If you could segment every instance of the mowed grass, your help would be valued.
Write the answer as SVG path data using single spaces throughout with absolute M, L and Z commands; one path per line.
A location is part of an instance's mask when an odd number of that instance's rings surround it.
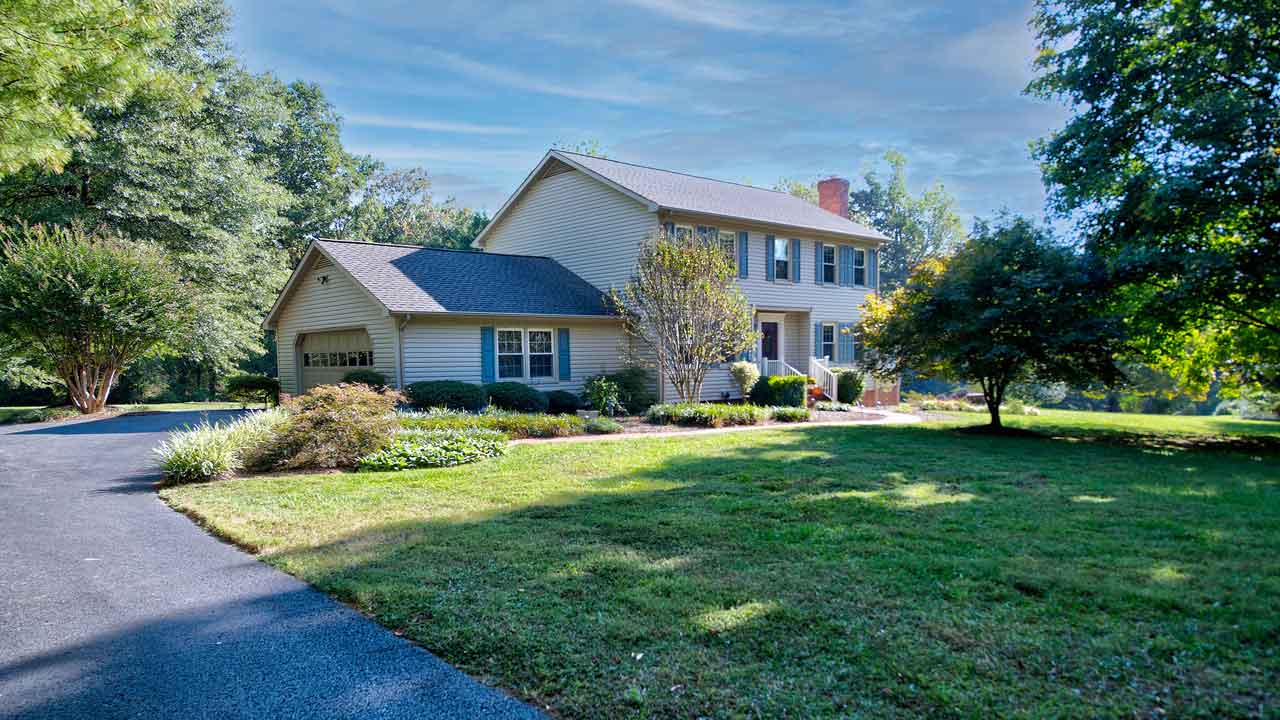
M 24 417 L 33 411 L 39 410 L 43 406 L 6 406 L 0 408 L 0 424 L 5 424 L 13 422 L 20 418 Z
M 1108 419 L 1055 413 L 1016 424 L 1043 427 L 1052 438 L 994 437 L 959 433 L 948 427 L 804 427 L 721 435 L 514 446 L 505 458 L 457 468 L 399 473 L 252 478 L 163 490 L 166 500 L 276 565 L 357 606 L 467 672 L 563 717 L 816 717 L 1275 716 L 1280 698 L 1280 439 L 1264 435 L 1238 448 L 1204 437 L 1170 444 L 1164 425 L 1145 437 L 1097 433 Z

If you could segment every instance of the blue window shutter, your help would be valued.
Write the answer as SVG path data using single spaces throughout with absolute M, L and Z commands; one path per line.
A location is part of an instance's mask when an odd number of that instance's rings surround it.
M 673 222 L 667 222 L 663 224 L 663 228 L 664 232 L 668 238 L 674 238 L 675 232 L 675 226 Z
M 850 283 L 850 276 L 849 267 L 851 256 L 850 248 L 844 245 L 840 245 L 838 255 L 838 284 L 842 286 L 848 286 Z
M 814 348 L 813 357 L 818 358 L 822 357 L 822 322 L 814 322 Z
M 815 284 L 821 285 L 823 282 L 823 244 L 815 242 L 814 246 L 815 250 L 814 257 L 815 257 L 814 268 L 815 274 L 814 278 Z
M 791 239 L 791 251 L 790 256 L 792 281 L 798 284 L 801 280 L 801 264 L 800 260 L 801 250 L 801 241 L 798 239 Z
M 738 232 L 738 278 L 745 279 L 749 277 L 748 268 L 749 246 L 749 234 L 745 231 Z
M 495 365 L 496 361 L 495 348 L 495 329 L 491 326 L 481 326 L 482 383 L 491 383 L 495 381 L 496 377 Z
M 878 290 L 878 273 L 877 250 L 873 248 L 867 251 L 866 259 L 868 278 L 868 286 L 874 289 Z
M 557 328 L 557 334 L 559 373 L 559 379 L 562 381 L 571 381 L 571 375 L 570 332 L 569 328 Z
M 774 262 L 775 248 L 775 237 L 772 235 L 766 235 L 766 240 L 765 244 L 766 256 L 765 262 L 766 268 L 766 280 L 771 281 L 775 281 L 776 265 Z
M 705 240 L 708 235 L 708 230 L 707 226 L 697 225 L 696 230 L 697 238 Z

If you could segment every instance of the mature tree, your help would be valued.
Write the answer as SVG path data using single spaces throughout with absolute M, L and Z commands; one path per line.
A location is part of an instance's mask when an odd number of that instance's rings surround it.
M 262 151 L 274 159 L 275 167 L 272 179 L 290 194 L 290 201 L 282 210 L 285 222 L 279 230 L 280 243 L 289 253 L 290 265 L 296 265 L 313 239 L 330 236 L 352 210 L 352 199 L 366 186 L 374 172 L 382 168 L 378 162 L 367 156 L 352 155 L 343 148 L 340 137 L 341 117 L 316 84 L 296 82 L 286 85 L 273 83 L 276 98 L 289 112 L 280 133 Z
M 104 226 L 132 238 L 153 242 L 167 251 L 180 277 L 189 282 L 202 296 L 198 330 L 190 334 L 181 352 L 204 367 L 226 371 L 244 356 L 262 351 L 260 321 L 287 274 L 286 258 L 276 242 L 291 196 L 272 179 L 277 171 L 275 157 L 264 149 L 273 147 L 291 121 L 288 107 L 279 101 L 278 82 L 243 72 L 226 44 L 228 12 L 219 0 L 198 0 L 182 6 L 172 42 L 153 54 L 157 65 L 191 80 L 193 86 L 180 96 L 137 94 L 121 109 L 100 109 L 89 114 L 97 133 L 92 138 L 72 143 L 72 157 L 60 173 L 31 168 L 0 181 L 0 220 L 11 222 L 81 222 L 90 227 Z
M 468 249 L 471 242 L 488 222 L 487 217 L 470 209 L 458 207 L 451 199 L 437 204 L 430 193 L 431 181 L 425 169 L 412 168 L 403 170 L 379 170 L 373 173 L 359 200 L 336 228 L 338 237 L 383 243 L 413 244 Z
M 1072 249 L 1054 242 L 1047 231 L 1022 218 L 1003 216 L 993 224 L 979 221 L 965 244 L 951 258 L 926 260 L 904 285 L 886 297 L 872 297 L 866 305 L 861 330 L 867 349 L 863 365 L 878 375 L 892 376 L 912 368 L 920 375 L 980 383 L 994 428 L 1001 428 L 1000 408 L 1010 384 L 1034 378 L 1041 382 L 1118 382 L 1121 376 L 1114 359 L 1119 346 L 1119 322 L 1098 312 L 1092 265 Z
M 164 251 L 152 244 L 128 242 L 117 236 L 94 236 L 77 227 L 36 226 L 1 229 L 0 239 L 0 333 L 29 347 L 41 366 L 65 382 L 71 401 L 83 414 L 101 411 L 123 368 L 163 343 L 173 342 L 190 331 L 193 314 L 192 295 L 177 276 Z
M 624 331 L 637 347 L 652 348 L 660 376 L 671 382 L 682 401 L 698 401 L 707 371 L 714 365 L 749 348 L 755 342 L 750 305 L 735 282 L 736 270 L 732 261 L 718 244 L 697 238 L 678 239 L 662 234 L 646 242 L 641 250 L 632 279 L 621 291 L 611 290 L 611 302 L 623 319 Z
M 772 189 L 776 191 L 786 193 L 816 205 L 819 203 L 819 194 L 815 183 L 811 182 L 806 182 L 790 178 L 781 178 L 774 185 Z
M 137 89 L 158 83 L 157 92 L 173 88 L 173 78 L 150 62 L 150 54 L 168 39 L 175 7 L 175 0 L 79 0 L 75 2 L 50 2 L 43 0 L 7 0 L 0 4 L 0 177 L 32 165 L 58 172 L 72 155 L 67 142 L 93 135 L 93 125 L 85 113 L 98 108 L 120 108 Z
M 907 187 L 905 158 L 900 152 L 890 151 L 883 157 L 890 167 L 891 175 L 885 180 L 873 169 L 864 174 L 865 187 L 851 192 L 851 213 L 889 237 L 890 241 L 879 252 L 880 286 L 884 292 L 888 292 L 905 282 L 912 271 L 928 258 L 944 257 L 962 242 L 965 236 L 962 224 L 954 209 L 955 201 L 940 183 L 936 183 L 917 197 L 912 196 Z
M 1027 89 L 1034 95 L 1065 100 L 1073 112 L 1063 128 L 1036 145 L 1054 210 L 1075 220 L 1091 251 L 1105 259 L 1116 287 L 1111 299 L 1126 313 L 1135 338 L 1134 350 L 1203 389 L 1218 368 L 1229 370 L 1218 378 L 1229 383 L 1257 381 L 1280 388 L 1280 111 L 1280 5 L 1270 0 L 1223 0 L 1211 3 L 1146 1 L 1122 4 L 1100 0 L 1039 0 L 1033 23 L 1040 39 L 1039 76 Z

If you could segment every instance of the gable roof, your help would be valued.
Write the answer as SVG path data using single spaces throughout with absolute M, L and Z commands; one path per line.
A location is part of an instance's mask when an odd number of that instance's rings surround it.
M 307 253 L 319 252 L 349 273 L 363 289 L 391 314 L 433 314 L 450 313 L 507 315 L 612 316 L 602 292 L 552 259 L 545 257 L 462 251 L 416 246 L 318 239 Z M 296 271 L 264 322 L 272 322 L 300 271 Z
M 887 237 L 874 229 L 827 211 L 788 193 L 559 150 L 551 150 L 494 217 L 489 227 L 493 227 L 504 213 L 551 161 L 558 160 L 648 205 L 650 209 L 687 212 L 763 223 L 875 241 L 887 241 Z M 478 243 L 487 233 L 483 232 L 477 238 Z

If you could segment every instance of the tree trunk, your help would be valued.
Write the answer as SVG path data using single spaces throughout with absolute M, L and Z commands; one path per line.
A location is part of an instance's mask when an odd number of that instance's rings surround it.
M 990 417 L 989 426 L 994 429 L 1002 429 L 1002 424 L 1000 414 L 1000 405 L 1002 404 L 1005 382 L 992 379 L 984 379 L 979 381 L 983 390 L 984 398 Z

